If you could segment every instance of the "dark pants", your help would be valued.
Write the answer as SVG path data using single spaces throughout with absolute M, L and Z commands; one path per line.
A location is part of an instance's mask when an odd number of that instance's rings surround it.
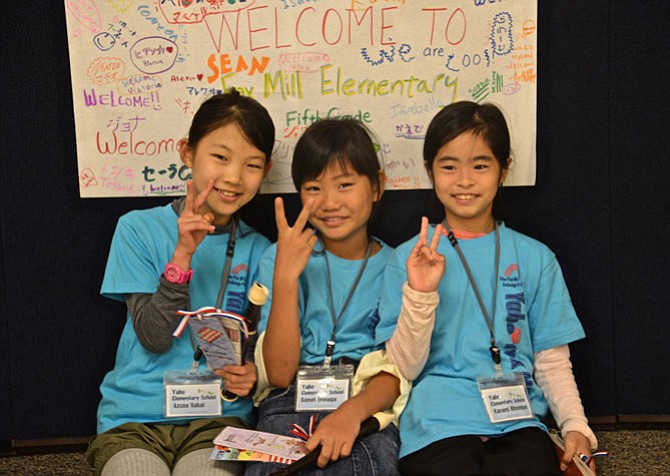
M 349 457 L 330 464 L 322 469 L 316 467 L 301 473 L 302 476 L 398 476 L 397 462 L 399 446 L 399 433 L 396 427 L 391 424 L 386 429 L 374 433 L 356 442 Z M 256 430 L 292 436 L 289 431 L 293 422 L 308 430 L 310 413 L 295 413 L 295 384 L 284 390 L 275 390 L 261 404 L 259 410 L 259 418 Z M 266 476 L 279 469 L 286 466 L 278 463 L 261 463 L 251 462 L 246 464 L 245 476 Z M 319 421 L 329 413 L 317 413 L 317 427 Z
M 553 444 L 546 432 L 538 428 L 527 428 L 512 432 L 504 436 L 483 441 L 479 436 L 462 436 L 443 439 L 432 444 L 401 459 L 399 463 L 401 472 L 405 476 L 562 476 Z

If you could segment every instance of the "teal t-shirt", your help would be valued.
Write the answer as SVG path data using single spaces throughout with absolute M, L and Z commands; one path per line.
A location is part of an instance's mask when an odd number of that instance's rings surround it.
M 337 324 L 333 360 L 345 357 L 358 361 L 366 354 L 382 346 L 375 343 L 374 333 L 378 318 L 378 305 L 383 273 L 385 267 L 392 254 L 391 248 L 377 240 L 383 246 L 378 252 L 370 257 L 356 289 Z M 319 250 L 322 244 L 318 243 L 299 279 L 299 302 L 300 330 L 302 342 L 301 363 L 313 365 L 323 363 L 326 347 L 333 330 L 333 320 L 329 304 L 329 292 L 324 251 Z M 331 275 L 333 301 L 335 313 L 339 314 L 364 260 L 348 260 L 340 258 L 326 251 Z M 258 281 L 268 287 L 270 294 L 268 301 L 262 309 L 259 331 L 263 332 L 267 326 L 271 305 L 273 292 L 282 292 L 271 288 L 276 256 L 276 243 L 264 253 L 260 264 Z
M 127 316 L 118 347 L 114 368 L 105 377 L 101 385 L 102 399 L 98 408 L 98 434 L 127 422 L 152 423 L 180 423 L 185 420 L 165 419 L 164 412 L 163 374 L 167 370 L 184 370 L 191 367 L 194 352 L 188 328 L 180 339 L 175 339 L 167 353 L 157 354 L 147 351 L 140 343 L 134 331 L 130 315 Z M 136 293 L 155 293 L 165 266 L 171 258 L 177 242 L 177 215 L 171 205 L 149 209 L 133 211 L 120 218 L 113 238 L 101 291 L 104 296 L 123 301 L 126 295 Z M 243 314 L 247 306 L 247 291 L 255 279 L 260 256 L 270 244 L 269 240 L 240 221 L 236 234 L 236 245 L 222 306 L 227 311 Z M 198 247 L 191 264 L 194 274 L 189 287 L 191 309 L 216 305 L 229 238 L 229 233 L 207 236 Z M 223 414 L 249 420 L 252 404 L 250 398 L 241 398 L 232 403 L 223 402 Z M 202 358 L 201 367 L 207 365 Z
M 400 457 L 406 456 L 444 438 L 462 435 L 478 435 L 497 436 L 523 427 L 534 426 L 544 428 L 540 420 L 546 415 L 548 407 L 542 391 L 533 380 L 533 354 L 583 338 L 584 332 L 575 312 L 558 263 L 553 253 L 543 244 L 501 225 L 500 229 L 501 251 L 499 275 L 495 277 L 495 232 L 480 238 L 459 241 L 487 309 L 491 316 L 494 278 L 498 280 L 494 327 L 496 342 L 502 352 L 502 371 L 523 373 L 535 418 L 494 424 L 490 422 L 478 389 L 477 377 L 496 375 L 491 357 L 489 329 L 459 256 L 446 237 L 441 238 L 438 251 L 446 257 L 446 270 L 438 288 L 440 301 L 436 310 L 435 325 L 431 338 L 429 357 L 424 369 L 414 383 L 407 406 L 400 419 L 401 445 Z M 380 308 L 380 323 L 377 329 L 377 343 L 381 344 L 390 338 L 395 328 L 401 304 L 401 288 L 407 277 L 405 264 L 418 236 L 398 247 L 385 272 Z

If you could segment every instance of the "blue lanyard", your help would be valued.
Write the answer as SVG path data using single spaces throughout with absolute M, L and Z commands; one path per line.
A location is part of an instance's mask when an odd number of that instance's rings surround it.
M 237 221 L 235 217 L 233 217 L 231 227 L 229 240 L 226 251 L 226 256 L 222 273 L 221 282 L 216 305 L 216 309 L 221 310 L 222 303 L 226 287 L 228 282 L 230 269 L 232 264 L 232 260 L 236 244 L 236 237 Z M 196 366 L 202 356 L 202 351 L 199 346 L 197 346 L 192 335 L 191 336 L 191 343 L 195 351 L 193 359 L 194 359 L 194 366 Z
M 229 240 L 226 252 L 226 256 L 222 273 L 220 289 L 218 294 L 216 308 L 221 309 L 224 293 L 228 282 L 230 269 L 232 264 L 232 260 L 236 243 L 236 235 L 237 223 L 235 217 L 233 217 Z
M 333 322 L 333 330 L 330 338 L 327 343 L 324 363 L 324 367 L 329 367 L 331 362 L 335 344 L 335 338 L 336 328 L 346 308 L 349 303 L 365 269 L 370 257 L 372 248 L 372 239 L 370 239 L 363 262 L 344 302 L 339 314 L 335 314 L 330 267 L 327 252 L 324 245 L 324 257 L 326 265 L 326 275 L 329 294 L 329 304 L 332 322 Z
M 483 300 L 481 294 L 475 281 L 472 272 L 456 238 L 447 223 L 445 218 L 443 225 L 447 232 L 447 237 L 459 256 L 461 262 L 465 270 L 482 312 L 487 324 L 490 334 L 490 349 L 491 356 L 497 370 L 501 372 L 501 354 L 500 349 L 496 344 L 494 329 L 498 284 L 498 278 L 500 262 L 500 237 L 498 224 L 494 223 L 494 228 L 496 241 L 495 254 L 495 264 L 494 287 L 492 299 L 491 314 L 490 317 Z

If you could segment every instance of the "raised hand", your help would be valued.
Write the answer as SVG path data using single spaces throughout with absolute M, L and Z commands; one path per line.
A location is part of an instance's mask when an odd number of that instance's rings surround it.
M 184 208 L 178 220 L 178 242 L 174 252 L 172 262 L 179 265 L 184 269 L 189 269 L 190 265 L 190 259 L 195 252 L 198 245 L 203 241 L 207 234 L 213 232 L 215 228 L 212 224 L 215 216 L 211 213 L 201 213 L 201 209 L 214 185 L 213 180 L 210 180 L 205 188 L 196 197 L 194 187 L 191 181 L 187 181 L 187 193 Z
M 436 290 L 440 280 L 444 274 L 446 263 L 445 257 L 436 251 L 443 231 L 442 225 L 437 225 L 429 245 L 428 238 L 429 225 L 427 217 L 422 217 L 421 229 L 419 239 L 414 247 L 407 260 L 406 265 L 409 285 L 413 290 L 421 292 L 431 292 Z
M 311 229 L 305 227 L 308 221 L 311 211 L 312 202 L 305 203 L 296 221 L 292 227 L 290 227 L 286 218 L 284 206 L 282 198 L 278 197 L 275 200 L 275 207 L 276 223 L 278 232 L 277 247 L 277 255 L 275 263 L 275 273 L 280 272 L 285 277 L 289 279 L 297 279 L 306 266 L 312 251 L 318 239 Z

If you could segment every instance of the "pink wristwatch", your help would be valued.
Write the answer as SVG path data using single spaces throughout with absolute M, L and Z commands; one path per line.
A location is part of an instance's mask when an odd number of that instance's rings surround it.
M 170 282 L 176 284 L 181 284 L 188 283 L 191 279 L 193 275 L 193 270 L 191 269 L 187 272 L 183 271 L 181 267 L 175 264 L 171 263 L 167 263 L 164 270 L 163 274 L 166 279 Z

